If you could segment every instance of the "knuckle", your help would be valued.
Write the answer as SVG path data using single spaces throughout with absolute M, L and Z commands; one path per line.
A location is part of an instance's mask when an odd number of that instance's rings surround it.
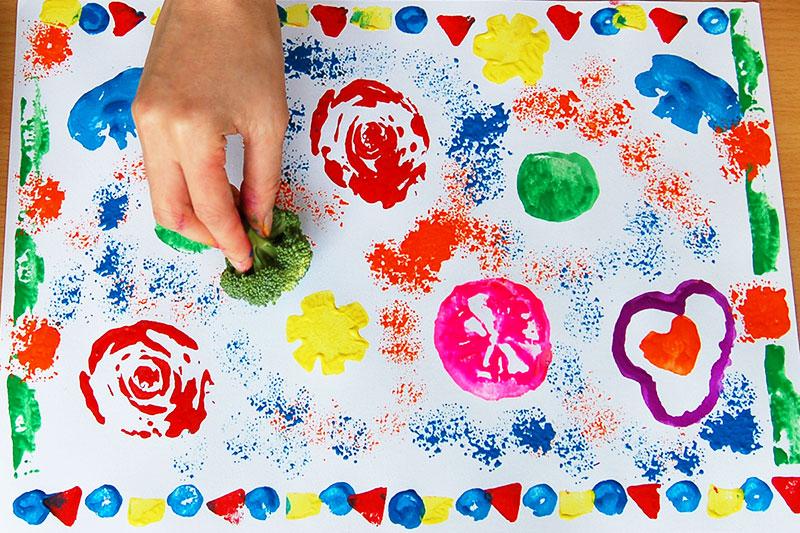
M 195 204 L 194 208 L 196 216 L 208 227 L 213 227 L 220 231 L 228 231 L 233 229 L 237 221 L 235 214 L 223 206 L 205 202 Z
M 153 210 L 154 218 L 158 224 L 168 229 L 179 232 L 185 229 L 191 215 L 191 211 L 188 206 L 164 204 L 153 204 Z

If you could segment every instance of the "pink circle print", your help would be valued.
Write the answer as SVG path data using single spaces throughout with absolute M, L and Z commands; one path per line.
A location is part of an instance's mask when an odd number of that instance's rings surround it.
M 440 306 L 435 324 L 434 339 L 436 348 L 447 372 L 462 389 L 484 399 L 491 400 L 520 396 L 536 388 L 544 381 L 552 357 L 549 322 L 542 303 L 527 287 L 502 278 L 495 278 L 470 282 L 456 287 Z

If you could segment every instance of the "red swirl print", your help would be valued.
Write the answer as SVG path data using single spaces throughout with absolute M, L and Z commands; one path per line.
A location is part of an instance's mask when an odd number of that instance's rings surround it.
M 404 200 L 411 186 L 425 178 L 426 165 L 422 159 L 430 145 L 429 135 L 423 118 L 413 103 L 402 94 L 377 81 L 362 79 L 356 79 L 337 92 L 332 88 L 323 94 L 313 114 L 310 131 L 312 154 L 324 157 L 324 171 L 332 181 L 341 187 L 350 187 L 356 195 L 371 203 L 379 202 L 387 209 Z
M 195 434 L 206 416 L 205 403 L 206 389 L 212 382 L 209 372 L 192 360 L 190 353 L 197 350 L 198 346 L 194 340 L 173 326 L 153 321 L 141 321 L 133 325 L 111 329 L 94 342 L 88 362 L 88 371 L 81 372 L 79 380 L 86 404 L 98 422 L 117 427 L 124 433 L 145 438 L 152 436 L 178 437 L 183 431 Z

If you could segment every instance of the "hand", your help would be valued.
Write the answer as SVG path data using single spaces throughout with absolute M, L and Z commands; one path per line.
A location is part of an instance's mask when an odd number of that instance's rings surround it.
M 288 119 L 280 27 L 275 0 L 166 0 L 158 20 L 133 108 L 133 113 L 141 141 L 155 219 L 161 225 L 196 241 L 220 248 L 236 269 L 243 272 L 252 266 L 252 250 L 240 217 L 225 169 L 225 135 L 240 133 L 245 145 L 241 207 L 250 225 L 264 236 L 270 233 L 274 203 L 280 180 L 282 145 Z

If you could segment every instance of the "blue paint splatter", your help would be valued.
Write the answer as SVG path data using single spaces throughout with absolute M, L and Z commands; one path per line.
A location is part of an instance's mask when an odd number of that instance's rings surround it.
M 88 34 L 93 35 L 101 33 L 107 29 L 110 21 L 110 17 L 108 11 L 102 6 L 96 3 L 87 3 L 82 8 L 80 13 L 79 24 L 80 28 L 84 30 Z
M 118 228 L 125 219 L 128 211 L 129 203 L 129 196 L 127 187 L 123 184 L 119 182 L 115 182 L 98 190 L 93 196 L 93 200 L 97 205 L 97 218 L 101 229 L 105 231 Z
M 369 428 L 365 421 L 344 415 L 338 415 L 332 420 L 330 428 L 328 428 L 328 437 L 331 443 L 331 450 L 338 456 L 345 460 L 352 460 L 357 464 L 357 458 L 368 450 L 371 445 L 370 440 Z
M 428 18 L 425 10 L 417 6 L 407 6 L 398 10 L 395 16 L 395 22 L 398 29 L 404 33 L 413 34 L 417 34 L 421 33 L 428 23 Z
M 531 410 L 515 412 L 508 439 L 510 445 L 515 446 L 523 453 L 545 453 L 551 450 L 552 446 L 552 442 L 556 434 L 552 425 L 546 420 L 544 415 Z
M 127 134 L 136 137 L 135 126 L 131 112 L 131 105 L 136 93 L 143 68 L 129 68 L 108 81 L 103 83 L 80 97 L 70 112 L 67 125 L 71 137 L 88 150 L 95 150 L 104 144 L 107 135 L 115 140 L 119 150 L 127 148 Z
M 108 518 L 116 516 L 121 507 L 123 499 L 118 489 L 112 485 L 105 484 L 95 489 L 87 495 L 84 502 L 87 508 L 101 518 Z
M 331 513 L 337 516 L 342 516 L 347 514 L 353 509 L 347 499 L 356 493 L 351 485 L 345 482 L 337 482 L 324 489 L 319 495 L 320 499 L 329 509 Z
M 479 488 L 473 488 L 466 491 L 458 498 L 455 504 L 455 509 L 462 515 L 470 517 L 475 521 L 479 521 L 485 519 L 488 515 L 491 509 L 491 500 L 487 492 Z
M 285 144 L 296 138 L 296 136 L 302 132 L 305 125 L 306 109 L 301 100 L 291 101 L 289 108 L 289 120 L 285 136 Z
M 36 489 L 22 494 L 14 500 L 12 506 L 14 515 L 23 520 L 30 525 L 39 525 L 46 519 L 49 514 L 49 510 L 44 506 L 43 501 L 49 495 L 40 490 Z
M 350 50 L 338 51 L 330 50 L 317 40 L 309 37 L 304 41 L 289 39 L 284 40 L 284 50 L 285 74 L 287 79 L 298 79 L 302 76 L 306 76 L 313 80 L 335 80 L 349 74 L 352 70 L 352 65 L 356 64 L 356 54 Z
M 706 32 L 713 35 L 718 35 L 726 32 L 728 28 L 729 19 L 725 11 L 717 7 L 711 7 L 702 11 L 698 17 L 698 23 L 702 28 Z
M 731 86 L 724 80 L 707 72 L 691 61 L 675 55 L 655 55 L 652 59 L 652 67 L 635 78 L 636 89 L 645 97 L 659 97 L 659 102 L 653 112 L 657 117 L 670 119 L 674 125 L 690 133 L 697 133 L 700 120 L 704 115 L 708 120 L 709 127 L 714 131 L 727 130 L 738 124 L 742 117 L 737 95 Z
M 175 514 L 182 517 L 193 517 L 198 513 L 202 506 L 204 500 L 200 491 L 194 485 L 188 484 L 177 486 L 168 496 L 167 503 Z
M 554 450 L 560 459 L 559 465 L 561 469 L 570 475 L 585 479 L 590 471 L 598 464 L 594 450 L 591 448 L 587 439 L 580 427 L 569 427 L 559 432 L 559 437 L 554 445 Z
M 548 484 L 539 484 L 533 486 L 527 490 L 522 499 L 522 504 L 526 507 L 531 510 L 532 514 L 537 517 L 541 517 L 548 516 L 554 512 L 558 499 L 556 492 Z
M 259 520 L 266 520 L 268 516 L 277 511 L 280 506 L 280 498 L 277 492 L 273 488 L 264 486 L 253 489 L 245 495 L 245 505 L 248 509 L 252 517 Z
M 609 7 L 598 10 L 591 18 L 590 23 L 596 34 L 606 36 L 616 35 L 621 29 L 613 24 L 613 20 L 618 11 L 614 8 Z
M 387 508 L 389 518 L 392 523 L 400 525 L 408 529 L 413 529 L 420 526 L 425 512 L 425 507 L 422 498 L 413 489 L 397 492 L 389 501 Z
M 717 232 L 712 226 L 704 224 L 698 224 L 689 229 L 685 234 L 683 241 L 684 245 L 694 256 L 702 261 L 709 261 L 714 264 L 720 247 L 720 243 Z
M 623 231 L 636 239 L 623 253 L 623 264 L 627 267 L 637 271 L 648 281 L 653 281 L 663 274 L 665 265 L 669 262 L 669 257 L 663 242 L 664 238 L 667 234 L 667 222 L 663 215 L 659 213 L 647 202 L 637 207 L 624 226 Z
M 618 482 L 614 480 L 605 480 L 599 482 L 592 488 L 595 496 L 594 505 L 597 510 L 602 513 L 609 516 L 614 515 L 621 514 L 626 506 L 628 499 L 624 487 Z
M 150 297 L 158 299 L 183 300 L 184 296 L 196 290 L 197 270 L 191 267 L 187 268 L 182 264 L 176 264 L 166 260 L 147 258 L 142 263 L 142 267 L 147 283 L 147 290 Z
M 699 436 L 707 441 L 713 450 L 729 449 L 733 452 L 746 455 L 763 447 L 759 442 L 762 432 L 751 409 L 755 398 L 755 392 L 750 381 L 740 373 L 729 373 L 723 383 L 723 388 L 717 408 L 704 420 Z
M 702 459 L 702 454 L 699 449 L 696 442 L 693 442 L 689 445 L 684 445 L 680 451 L 671 450 L 667 453 L 667 457 L 674 462 L 674 468 L 688 476 L 696 474 L 701 474 L 704 472 L 700 467 Z
M 100 257 L 97 261 L 94 272 L 106 279 L 107 285 L 106 300 L 111 306 L 111 314 L 124 314 L 128 309 L 133 298 L 135 287 L 132 264 L 127 255 L 132 251 L 133 247 L 115 240 L 109 240 L 103 249 Z
M 675 482 L 666 492 L 666 497 L 673 505 L 678 512 L 685 513 L 694 512 L 698 507 L 701 497 L 700 491 L 694 483 L 688 480 Z
M 52 317 L 62 324 L 75 318 L 81 306 L 85 273 L 82 269 L 76 268 L 54 280 L 52 287 L 52 297 L 49 304 L 48 315 Z
M 773 499 L 773 493 L 770 487 L 763 481 L 754 477 L 750 477 L 742 484 L 741 489 L 743 490 L 746 507 L 749 511 L 760 512 L 766 511 L 770 506 Z

